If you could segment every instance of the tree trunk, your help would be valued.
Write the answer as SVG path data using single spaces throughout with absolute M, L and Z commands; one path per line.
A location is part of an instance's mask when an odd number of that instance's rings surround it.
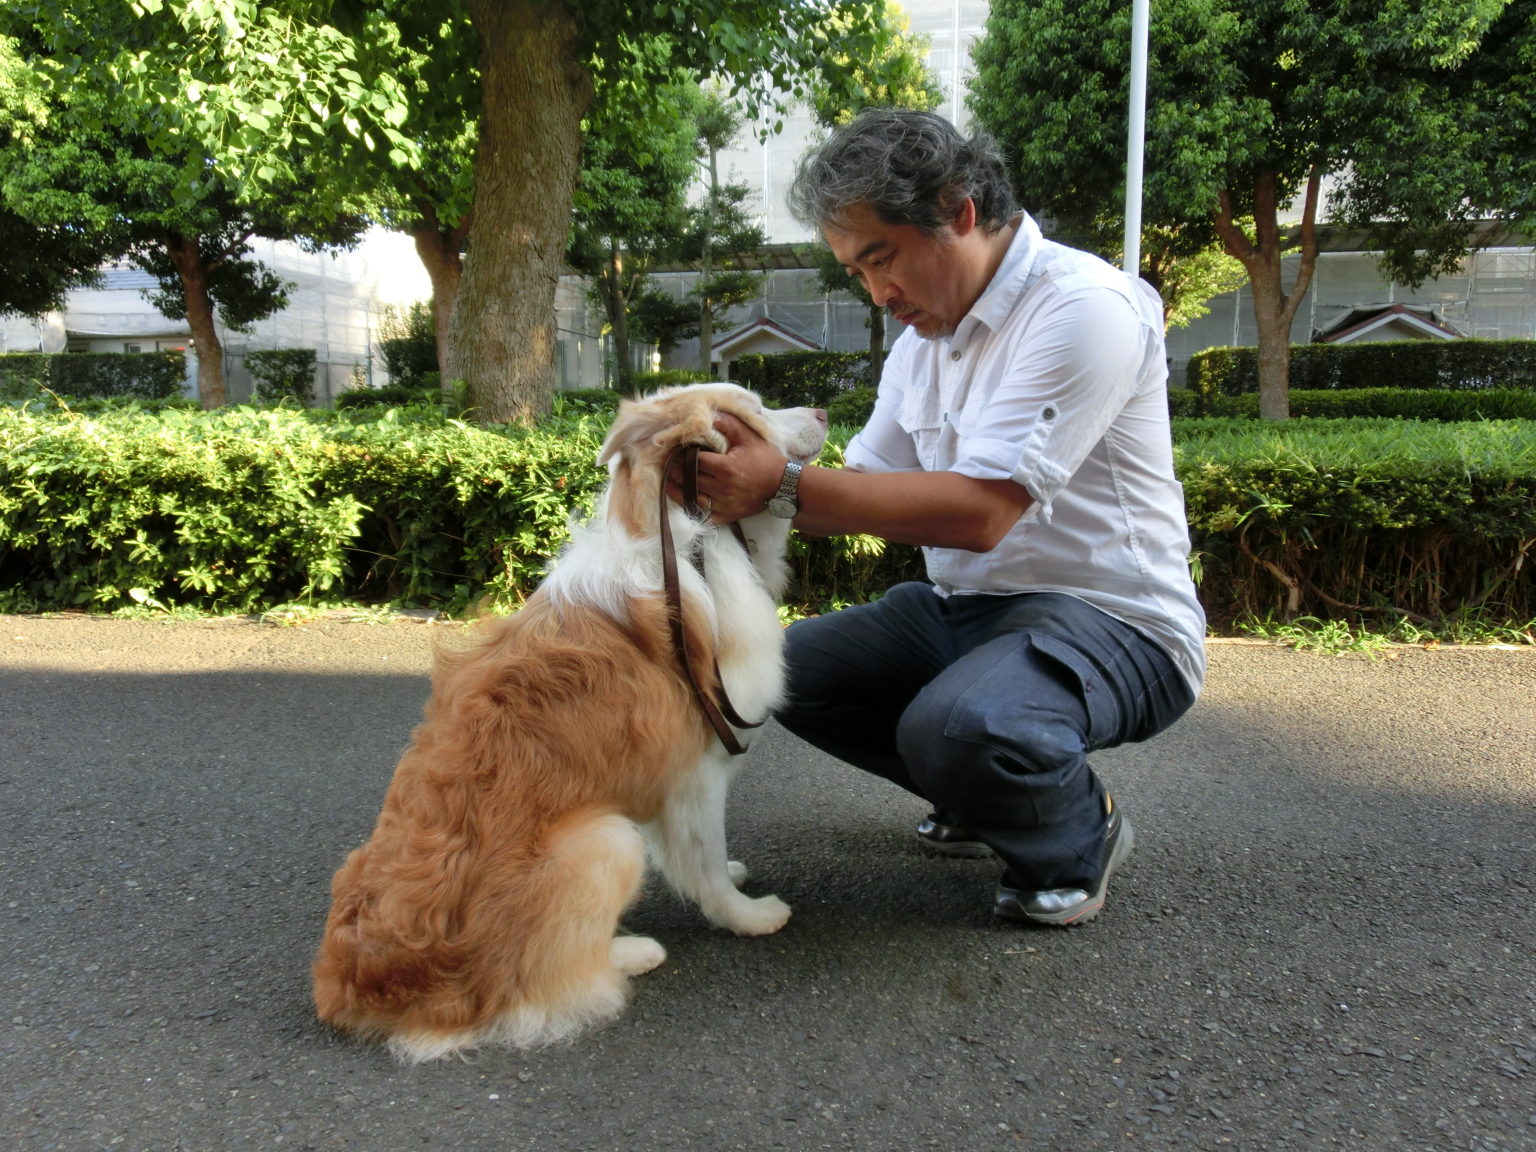
M 564 257 L 581 144 L 581 121 L 593 95 L 590 73 L 576 54 L 577 22 L 565 5 L 549 0 L 468 0 L 467 11 L 482 41 L 482 117 L 475 166 L 475 222 L 452 322 L 449 377 L 467 382 L 469 403 L 483 421 L 530 423 L 549 410 L 555 384 L 556 331 L 554 301 Z
M 432 308 L 440 383 L 442 389 L 448 389 L 454 381 L 449 371 L 451 356 L 451 323 L 463 273 L 462 248 L 469 229 L 468 218 L 454 228 L 443 228 L 434 208 L 426 204 L 421 222 L 412 232 L 415 248 L 432 284 Z
M 1320 174 L 1315 168 L 1309 177 L 1301 224 L 1300 258 L 1296 280 L 1287 294 L 1282 283 L 1282 243 L 1276 182 L 1273 173 L 1261 173 L 1255 183 L 1254 200 L 1255 237 L 1249 238 L 1235 222 L 1229 193 L 1222 191 L 1215 225 L 1228 254 L 1242 262 L 1249 275 L 1258 334 L 1257 357 L 1261 419 L 1282 420 L 1289 417 L 1290 330 L 1298 308 L 1310 283 L 1317 258 L 1316 221 Z
M 627 315 L 627 295 L 624 278 L 623 254 L 618 244 L 610 240 L 607 272 L 601 283 L 604 305 L 613 339 L 616 380 L 620 392 L 625 395 L 634 395 L 634 374 L 631 362 Z
M 869 313 L 869 386 L 878 389 L 883 372 L 885 353 L 884 347 L 886 331 L 885 309 L 871 305 Z
M 208 270 L 203 264 L 198 237 L 175 235 L 166 239 L 166 249 L 181 282 L 188 324 L 197 361 L 197 386 L 201 405 L 205 410 L 224 406 L 227 401 L 223 364 L 222 344 L 216 329 L 214 307 L 208 287 Z
M 700 269 L 700 290 L 699 372 L 713 375 L 713 333 L 714 303 L 708 295 L 708 285 L 712 270 L 712 253 L 713 233 L 718 207 L 719 190 L 717 153 L 714 147 L 709 146 L 709 186 L 707 203 L 708 215 L 704 223 Z

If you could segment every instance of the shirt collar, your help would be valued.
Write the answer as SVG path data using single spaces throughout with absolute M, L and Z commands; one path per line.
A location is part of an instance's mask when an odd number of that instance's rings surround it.
M 1036 222 L 1026 213 L 1021 211 L 1013 219 L 1017 229 L 1004 258 L 987 287 L 958 326 L 953 341 L 964 344 L 968 340 L 975 325 L 980 324 L 995 332 L 1004 324 L 1027 285 L 1029 277 L 1042 243 L 1042 234 Z

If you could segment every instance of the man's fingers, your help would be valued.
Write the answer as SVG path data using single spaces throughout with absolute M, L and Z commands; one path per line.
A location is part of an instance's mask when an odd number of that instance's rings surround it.
M 714 426 L 727 440 L 733 449 L 745 441 L 757 437 L 755 432 L 743 421 L 733 414 L 726 412 L 718 412 L 715 417 Z

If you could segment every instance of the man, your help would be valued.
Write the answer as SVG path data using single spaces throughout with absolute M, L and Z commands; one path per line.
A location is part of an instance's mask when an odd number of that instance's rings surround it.
M 1152 737 L 1191 707 L 1204 674 L 1204 621 L 1187 568 L 1188 532 L 1170 444 L 1161 306 L 1155 291 L 1096 258 L 1044 240 L 1033 220 L 1016 209 L 999 153 L 986 136 L 968 140 L 932 114 L 882 110 L 865 112 L 802 160 L 789 198 L 797 217 L 812 225 L 874 300 L 907 326 L 889 354 L 872 417 L 846 449 L 844 469 L 799 468 L 735 421 L 721 424 L 731 449 L 700 457 L 700 493 L 721 523 L 769 507 L 813 535 L 865 533 L 923 547 L 931 584 L 902 584 L 873 603 L 797 623 L 787 633 L 790 699 L 777 719 L 817 747 L 924 797 L 935 810 L 917 831 L 928 846 L 951 855 L 996 854 L 1006 866 L 993 905 L 1002 919 L 1054 925 L 1084 924 L 1099 915 L 1111 876 L 1133 847 L 1132 828 L 1087 764 L 1089 751 Z

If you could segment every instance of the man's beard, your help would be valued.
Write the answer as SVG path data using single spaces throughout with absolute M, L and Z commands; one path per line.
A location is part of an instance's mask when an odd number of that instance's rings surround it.
M 937 322 L 927 313 L 920 309 L 915 310 L 917 318 L 915 322 L 902 321 L 900 317 L 902 312 L 911 313 L 915 311 L 903 302 L 897 302 L 896 306 L 888 306 L 884 309 L 892 319 L 916 332 L 919 337 L 926 340 L 946 339 L 954 334 L 954 327 Z

